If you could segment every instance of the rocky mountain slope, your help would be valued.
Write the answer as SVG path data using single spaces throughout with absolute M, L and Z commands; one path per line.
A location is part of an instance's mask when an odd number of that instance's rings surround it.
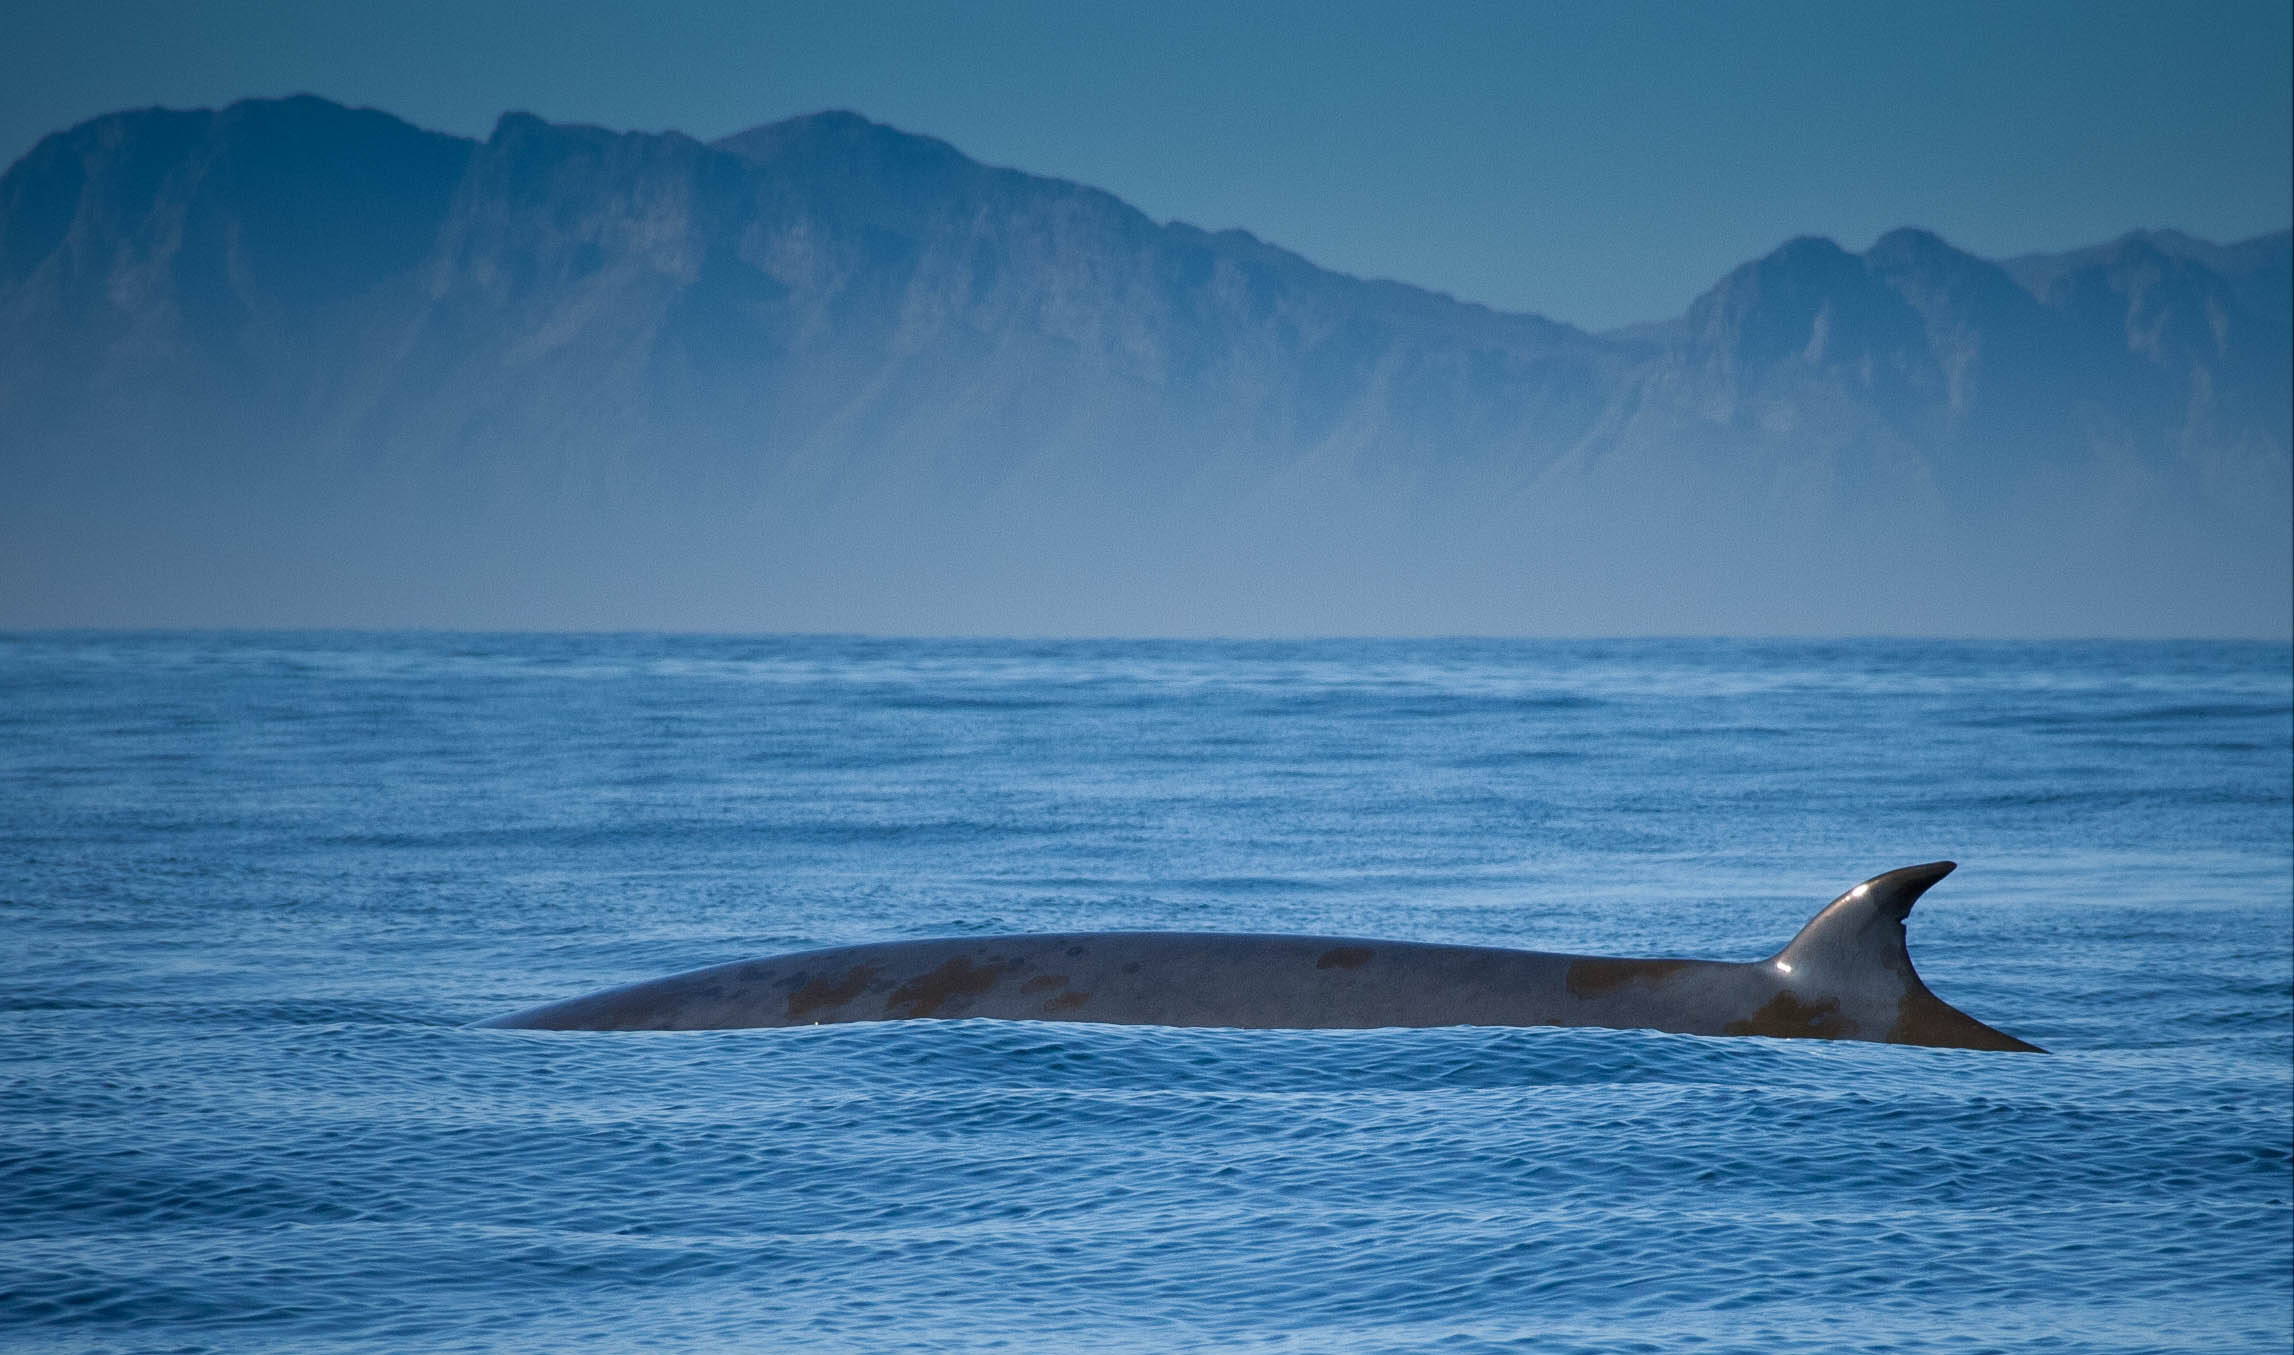
M 2082 251 L 1990 263 L 1918 230 L 1894 231 L 1861 255 L 1805 238 L 1732 271 L 1673 324 L 1608 336 L 1327 271 L 1245 234 L 1155 223 L 1102 191 L 975 163 L 943 143 L 833 112 L 766 126 L 715 143 L 506 118 L 480 143 L 307 97 L 195 112 L 122 112 L 47 138 L 0 182 L 0 623 L 508 625 L 925 631 L 2285 633 L 2288 607 L 2289 235 L 2224 246 L 2148 231 Z

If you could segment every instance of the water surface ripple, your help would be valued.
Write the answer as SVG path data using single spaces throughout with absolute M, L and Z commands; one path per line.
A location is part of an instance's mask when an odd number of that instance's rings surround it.
M 0 636 L 0 1345 L 19 1352 L 528 1350 L 1657 1352 L 2284 1351 L 2294 1339 L 2294 790 L 2294 694 L 2285 645 L 1641 642 L 1014 642 L 333 634 Z M 1842 887 L 1879 870 L 1948 855 L 1964 865 L 1913 914 L 1912 951 L 1940 994 L 2054 1056 L 1580 1030 L 1254 1032 L 959 1021 L 667 1035 L 474 1032 L 467 1021 L 592 988 L 782 948 L 969 932 L 1117 928 L 1321 932 L 1607 953 L 1758 957 Z

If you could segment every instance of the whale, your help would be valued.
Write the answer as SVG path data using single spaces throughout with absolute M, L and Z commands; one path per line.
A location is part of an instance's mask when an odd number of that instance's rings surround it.
M 1833 899 L 1775 954 L 1753 961 L 1583 956 L 1490 947 L 1343 937 L 1148 931 L 962 936 L 842 946 L 725 963 L 535 1007 L 476 1023 L 485 1028 L 535 1030 L 712 1030 L 964 1018 L 1266 1029 L 1480 1026 L 1644 1029 L 1701 1036 L 1755 1036 L 1879 1042 L 1979 1050 L 2045 1052 L 1951 1007 L 1927 988 L 1910 961 L 1904 925 L 1915 901 L 1956 866 L 1940 860 L 1876 875 Z

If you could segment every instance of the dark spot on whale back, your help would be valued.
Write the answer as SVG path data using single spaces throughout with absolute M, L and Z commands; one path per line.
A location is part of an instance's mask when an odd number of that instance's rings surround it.
M 1067 981 L 1065 975 L 1043 974 L 1029 979 L 1021 988 L 1022 993 L 1038 993 L 1065 986 Z
M 1571 995 L 1580 998 L 1591 998 L 1605 995 L 1630 982 L 1638 982 L 1652 987 L 1690 962 L 1682 960 L 1653 960 L 1586 958 L 1573 961 L 1565 974 L 1565 987 Z
M 1811 1003 L 1802 1002 L 1792 991 L 1779 993 L 1748 1018 L 1727 1023 L 1723 1028 L 1724 1034 L 1796 1038 L 1844 1038 L 1851 1024 L 1840 1014 L 1838 998 L 1827 998 Z
M 865 991 L 876 970 L 876 966 L 864 963 L 853 966 L 840 978 L 833 981 L 826 976 L 813 977 L 788 995 L 787 1014 L 791 1020 L 801 1019 L 817 1010 L 828 1007 L 840 1007 Z
M 934 971 L 910 980 L 892 993 L 886 1002 L 885 1011 L 888 1017 L 912 1019 L 934 1016 L 949 1001 L 977 997 L 993 989 L 1002 977 L 1003 965 L 994 961 L 975 967 L 967 957 L 959 955 L 951 959 Z
M 1080 957 L 1084 952 L 1084 948 L 1080 945 L 1075 945 L 1067 947 L 1065 954 L 1071 958 Z
M 1127 974 L 1133 974 L 1137 973 L 1140 967 L 1139 963 L 1135 961 L 1127 963 L 1123 966 L 1123 972 Z
M 1070 991 L 1052 998 L 1045 1002 L 1042 1009 L 1047 1014 L 1055 1014 L 1071 1010 L 1081 1006 L 1089 999 L 1090 994 Z
M 1344 946 L 1329 949 L 1317 959 L 1316 966 L 1318 970 L 1336 968 L 1352 970 L 1366 964 L 1374 955 L 1374 949 L 1367 947 Z

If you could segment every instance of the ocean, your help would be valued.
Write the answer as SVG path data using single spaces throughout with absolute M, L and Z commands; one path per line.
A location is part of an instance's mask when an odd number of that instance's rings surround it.
M 1072 642 L 391 633 L 45 633 L 0 636 L 0 1338 L 6 1351 L 1641 1352 L 2275 1352 L 2294 1344 L 2294 657 L 2286 644 L 1643 641 Z M 1318 933 L 1609 954 L 1751 959 L 1771 953 L 1835 893 L 1881 870 L 1942 858 L 1962 863 L 1911 915 L 1911 953 L 1940 997 L 2050 1055 L 1584 1029 L 1245 1031 L 952 1020 L 667 1035 L 473 1030 L 472 1021 L 614 984 L 800 947 L 964 933 L 1136 929 Z

